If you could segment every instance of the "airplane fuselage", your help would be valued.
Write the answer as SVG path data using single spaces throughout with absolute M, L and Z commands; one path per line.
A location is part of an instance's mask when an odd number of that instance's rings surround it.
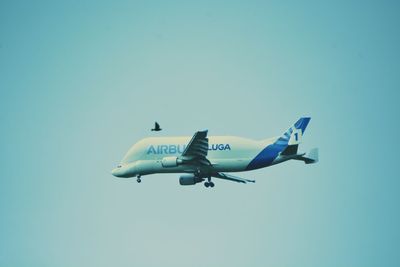
M 274 143 L 277 138 L 272 138 L 267 140 L 259 141 L 233 136 L 208 136 L 209 144 L 207 157 L 211 163 L 211 166 L 182 165 L 167 167 L 163 164 L 163 159 L 174 157 L 178 157 L 185 149 L 191 137 L 155 137 L 143 139 L 131 147 L 122 161 L 119 168 L 115 169 L 113 172 L 121 177 L 131 177 L 156 173 L 191 173 L 195 172 L 199 169 L 203 172 L 238 172 L 257 168 L 249 168 L 250 162 L 267 146 Z M 273 163 L 277 155 L 272 155 L 268 160 L 269 164 Z

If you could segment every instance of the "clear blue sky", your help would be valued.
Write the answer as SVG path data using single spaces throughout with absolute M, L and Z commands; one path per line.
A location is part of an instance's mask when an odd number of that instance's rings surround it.
M 0 266 L 142 266 L 184 267 L 285 266 L 400 266 L 400 231 L 398 158 L 400 61 L 399 4 L 395 1 L 66 1 L 1 1 L 0 6 L 0 159 L 2 170 L 0 181 Z M 165 130 L 157 135 L 191 135 L 198 129 L 209 129 L 209 135 L 235 135 L 258 139 L 279 135 L 304 114 L 312 117 L 301 148 L 305 151 L 317 145 L 320 149 L 320 163 L 312 166 L 294 162 L 241 174 L 244 178 L 257 179 L 257 184 L 244 185 L 217 180 L 215 190 L 206 190 L 203 185 L 184 187 L 178 185 L 178 175 L 150 175 L 139 185 L 132 179 L 117 179 L 110 174 L 129 147 L 143 137 L 156 134 L 148 132 L 156 119 Z

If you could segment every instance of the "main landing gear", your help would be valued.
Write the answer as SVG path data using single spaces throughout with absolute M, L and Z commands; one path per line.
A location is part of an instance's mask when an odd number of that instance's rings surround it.
M 207 180 L 204 184 L 204 186 L 208 188 L 208 187 L 212 187 L 211 188 L 215 186 L 215 184 L 211 181 L 211 177 L 208 177 L 208 182 Z
M 141 178 L 140 177 L 142 176 L 138 175 L 137 178 L 137 183 L 141 183 Z

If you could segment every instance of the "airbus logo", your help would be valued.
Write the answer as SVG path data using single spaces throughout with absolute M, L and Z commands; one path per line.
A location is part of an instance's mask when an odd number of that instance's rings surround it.
M 158 145 L 156 146 L 150 145 L 147 151 L 147 154 L 174 154 L 179 153 L 179 154 L 183 153 L 186 148 L 187 145 Z M 210 144 L 208 150 L 211 151 L 218 151 L 216 150 L 222 151 L 227 150 L 231 150 L 231 148 L 229 144 Z

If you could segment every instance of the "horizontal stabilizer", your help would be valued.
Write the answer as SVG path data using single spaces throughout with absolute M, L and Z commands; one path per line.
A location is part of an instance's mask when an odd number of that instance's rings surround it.
M 319 159 L 319 157 L 318 148 L 313 148 L 315 149 L 312 149 L 307 153 L 303 156 L 299 157 L 298 160 L 302 160 L 306 163 L 304 164 L 310 164 L 317 163 Z

